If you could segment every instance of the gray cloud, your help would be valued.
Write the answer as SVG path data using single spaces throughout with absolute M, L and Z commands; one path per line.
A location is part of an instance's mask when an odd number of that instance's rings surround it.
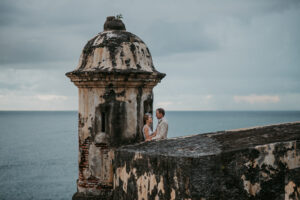
M 101 30 L 107 16 L 122 13 L 127 30 L 137 35 L 149 46 L 156 68 L 160 71 L 167 73 L 167 77 L 155 89 L 155 100 L 170 104 L 172 109 L 184 109 L 186 105 L 180 104 L 186 97 L 189 109 L 202 109 L 206 107 L 212 109 L 274 109 L 278 107 L 289 109 L 294 109 L 298 108 L 295 102 L 300 101 L 300 72 L 299 68 L 300 46 L 300 29 L 299 18 L 300 2 L 296 0 L 252 1 L 202 1 L 194 0 L 183 2 L 178 0 L 166 1 L 144 1 L 136 0 L 128 1 L 68 0 L 64 1 L 16 0 L 1 0 L 0 5 L 0 109 L 4 109 L 1 99 L 6 98 L 5 106 L 10 107 L 10 98 L 31 99 L 23 96 L 45 95 L 51 99 L 53 95 L 73 97 L 77 95 L 76 87 L 64 76 L 65 72 L 73 70 L 76 66 L 82 49 L 86 42 Z M 233 95 L 247 96 L 252 94 L 261 95 L 278 96 L 280 101 L 272 104 L 250 105 L 234 102 Z M 60 109 L 64 106 L 63 102 L 57 103 Z M 22 103 L 25 108 L 27 103 Z M 56 101 L 63 99 L 59 97 Z
M 218 49 L 218 43 L 203 32 L 203 27 L 199 24 L 194 22 L 178 23 L 172 23 L 164 21 L 154 21 L 148 28 L 147 26 L 146 32 L 143 38 L 147 41 L 149 41 L 149 46 L 153 55 L 156 56 L 164 56 L 176 53 L 180 53 L 184 52 L 186 53 L 200 51 L 210 51 Z
M 175 53 L 201 51 L 209 51 L 218 49 L 219 43 L 215 38 L 205 33 L 206 28 L 211 24 L 230 17 L 237 20 L 249 22 L 250 19 L 258 15 L 275 12 L 282 12 L 286 10 L 299 5 L 299 1 L 272 1 L 272 3 L 265 1 L 256 1 L 228 2 L 222 4 L 214 2 L 200 1 L 192 1 L 187 4 L 183 4 L 179 1 L 165 2 L 146 2 L 132 1 L 129 7 L 128 2 L 105 1 L 41 1 L 33 0 L 27 1 L 9 0 L 3 0 L 0 4 L 0 25 L 1 29 L 0 40 L 0 63 L 26 63 L 60 61 L 70 61 L 76 59 L 86 41 L 98 32 L 102 31 L 102 25 L 107 15 L 116 14 L 120 12 L 124 13 L 125 19 L 130 31 L 134 33 L 141 33 L 140 37 L 145 40 L 151 49 L 153 55 L 158 56 L 166 56 Z M 136 6 L 142 6 L 142 9 L 132 9 Z

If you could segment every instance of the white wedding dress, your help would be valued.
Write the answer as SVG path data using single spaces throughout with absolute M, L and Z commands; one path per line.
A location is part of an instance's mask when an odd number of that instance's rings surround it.
M 144 139 L 146 139 L 145 133 L 145 129 L 147 126 L 149 131 L 149 135 L 150 137 L 153 133 L 152 128 L 151 130 L 151 126 L 150 128 L 147 124 L 145 124 L 142 131 L 143 133 Z

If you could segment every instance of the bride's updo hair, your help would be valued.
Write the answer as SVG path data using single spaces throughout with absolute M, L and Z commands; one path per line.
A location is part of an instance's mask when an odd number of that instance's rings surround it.
M 146 124 L 146 123 L 149 118 L 150 116 L 151 118 L 151 114 L 147 113 L 146 113 L 143 118 L 144 124 Z

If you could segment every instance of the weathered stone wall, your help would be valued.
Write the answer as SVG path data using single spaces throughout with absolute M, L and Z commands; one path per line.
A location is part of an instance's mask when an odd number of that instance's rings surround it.
M 245 129 L 212 133 L 171 139 L 125 146 L 116 150 L 113 162 L 114 170 L 114 199 L 207 199 L 300 199 L 300 122 L 292 123 Z
M 99 195 L 106 189 L 109 193 L 113 186 L 112 160 L 114 156 L 114 148 L 126 144 L 136 143 L 143 140 L 141 133 L 144 112 L 148 109 L 152 110 L 152 88 L 142 87 L 115 87 L 109 85 L 105 87 L 90 88 L 88 87 L 79 88 L 79 125 L 78 129 L 79 133 L 79 178 L 77 182 L 79 193 Z M 102 119 L 103 112 L 105 115 L 105 119 Z

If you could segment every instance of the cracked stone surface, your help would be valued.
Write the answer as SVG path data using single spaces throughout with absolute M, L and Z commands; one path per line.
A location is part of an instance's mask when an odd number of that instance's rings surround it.
M 291 123 L 228 131 L 189 136 L 157 141 L 145 142 L 133 145 L 128 145 L 117 149 L 115 153 L 114 166 L 114 199 L 298 199 L 300 194 L 300 122 Z

